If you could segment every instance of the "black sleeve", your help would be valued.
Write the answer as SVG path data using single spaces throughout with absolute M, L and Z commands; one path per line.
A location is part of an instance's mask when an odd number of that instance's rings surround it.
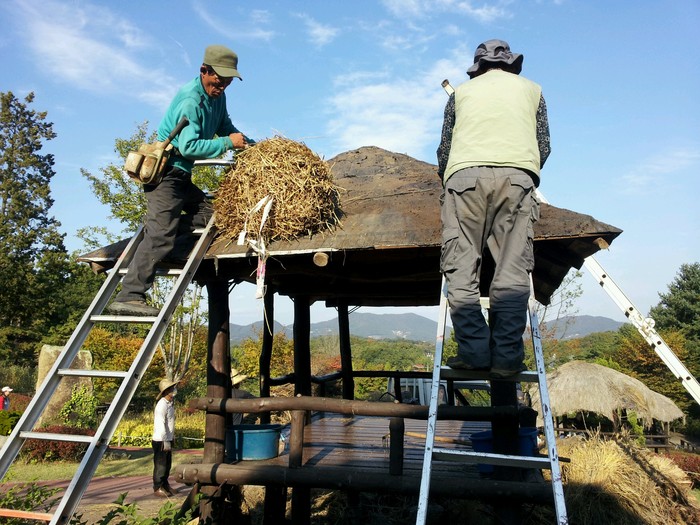
M 449 157 L 453 130 L 455 122 L 455 97 L 453 93 L 449 98 L 444 111 L 444 118 L 440 144 L 437 150 L 438 170 L 438 174 L 442 182 Z

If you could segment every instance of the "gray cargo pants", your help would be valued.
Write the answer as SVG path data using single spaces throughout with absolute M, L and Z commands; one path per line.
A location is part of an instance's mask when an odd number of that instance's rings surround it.
M 143 185 L 148 207 L 144 225 L 144 238 L 139 245 L 129 266 L 128 271 L 122 282 L 122 290 L 114 300 L 119 301 L 144 300 L 146 291 L 151 287 L 154 280 L 156 264 L 168 256 L 172 259 L 186 259 L 196 240 L 189 234 L 196 228 L 205 227 L 213 212 L 211 204 L 207 201 L 205 193 L 191 181 L 191 174 L 170 166 L 160 185 Z
M 507 167 L 474 167 L 457 171 L 447 181 L 442 209 L 443 235 L 441 270 L 446 277 L 451 316 L 460 359 L 474 368 L 516 370 L 522 366 L 524 351 L 522 338 L 526 325 L 527 304 L 530 291 L 530 273 L 534 266 L 533 241 L 533 225 L 539 217 L 539 204 L 535 197 L 533 180 L 526 171 Z M 480 282 L 483 254 L 487 246 L 495 262 L 495 273 L 489 289 L 490 309 L 488 325 L 480 308 Z

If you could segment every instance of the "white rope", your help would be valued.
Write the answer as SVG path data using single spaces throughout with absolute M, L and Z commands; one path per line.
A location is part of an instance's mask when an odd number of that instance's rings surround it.
M 250 248 L 258 255 L 258 264 L 256 272 L 256 298 L 260 299 L 264 297 L 266 289 L 264 282 L 265 278 L 266 261 L 268 256 L 265 242 L 262 231 L 267 220 L 274 200 L 271 195 L 262 198 L 249 212 L 242 231 L 239 233 L 237 244 L 242 245 L 247 243 Z M 248 222 L 253 215 L 261 209 L 263 207 L 263 211 L 258 232 L 257 239 L 252 238 L 248 238 Z

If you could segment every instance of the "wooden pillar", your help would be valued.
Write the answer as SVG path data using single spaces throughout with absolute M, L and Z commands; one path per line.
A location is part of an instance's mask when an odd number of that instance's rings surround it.
M 517 417 L 506 419 L 497 419 L 492 422 L 492 429 L 493 449 L 494 453 L 518 455 L 519 445 L 519 422 Z M 515 383 L 511 381 L 491 381 L 491 403 L 492 407 L 501 406 L 517 406 L 517 395 Z M 522 505 L 504 500 L 495 509 L 498 522 L 507 525 L 516 525 L 522 523 L 521 511 Z M 494 478 L 502 480 L 519 481 L 522 473 L 521 469 L 509 467 L 494 466 Z
M 308 396 L 312 395 L 311 382 L 310 336 L 310 300 L 308 296 L 296 296 L 294 299 L 294 322 L 293 327 L 294 351 L 295 395 L 301 395 Z
M 261 354 L 259 360 L 260 380 L 260 397 L 270 397 L 271 359 L 273 349 L 274 333 L 274 292 L 268 287 L 267 291 L 264 297 L 264 310 L 263 329 Z M 260 422 L 263 424 L 269 424 L 271 420 L 270 412 L 265 412 L 260 414 Z
M 340 356 L 341 360 L 342 390 L 343 399 L 354 400 L 354 382 L 352 360 L 352 353 L 350 339 L 349 316 L 348 304 L 344 300 L 339 302 L 338 307 L 339 345 Z
M 218 398 L 229 398 L 231 393 L 230 366 L 230 343 L 229 326 L 230 318 L 228 302 L 228 282 L 224 280 L 213 280 L 206 283 L 208 298 L 209 322 L 208 331 L 207 378 L 207 397 Z M 203 454 L 203 463 L 224 463 L 226 426 L 231 422 L 230 415 L 225 413 L 207 413 L 205 421 L 205 438 Z M 215 525 L 224 524 L 223 507 L 224 499 L 216 486 L 204 486 L 201 492 L 206 496 L 200 505 L 200 515 L 203 521 Z
M 294 349 L 295 395 L 310 396 L 312 392 L 311 387 L 310 333 L 310 300 L 308 296 L 295 296 L 294 301 L 294 323 L 293 327 Z M 292 524 L 297 525 L 308 525 L 310 521 L 311 504 L 310 497 L 310 489 L 306 487 L 293 487 L 292 492 Z
M 390 474 L 393 475 L 399 476 L 403 474 L 404 447 L 404 435 L 405 425 L 404 418 L 400 417 L 392 417 L 390 420 L 390 443 L 389 447 L 390 455 Z

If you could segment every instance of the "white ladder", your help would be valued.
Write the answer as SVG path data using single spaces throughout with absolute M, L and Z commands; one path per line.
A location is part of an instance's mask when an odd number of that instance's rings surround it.
M 166 269 L 163 274 L 178 278 L 157 317 L 147 317 L 116 315 L 102 315 L 103 311 L 127 271 L 128 265 L 143 237 L 143 226 L 139 228 L 119 258 L 40 387 L 0 451 L 0 480 L 4 477 L 27 439 L 58 440 L 87 443 L 88 447 L 79 466 L 53 514 L 25 513 L 18 514 L 10 509 L 0 509 L 0 516 L 10 516 L 43 521 L 49 521 L 50 525 L 65 524 L 69 522 L 137 388 L 152 359 L 173 314 L 216 234 L 215 217 L 212 216 L 205 228 L 194 231 L 199 238 L 182 269 Z M 62 379 L 67 376 L 114 378 L 123 380 L 93 437 L 80 435 L 53 434 L 34 431 L 34 427 Z M 151 327 L 128 371 L 82 370 L 70 369 L 72 363 L 95 324 L 104 322 L 115 323 L 150 323 Z
M 534 297 L 532 292 L 529 303 L 529 317 L 534 349 L 537 372 L 524 372 L 512 377 L 514 381 L 538 382 L 540 393 L 541 405 L 548 450 L 548 457 L 531 457 L 441 448 L 434 447 L 438 407 L 438 398 L 448 305 L 446 280 L 443 276 L 442 281 L 436 345 L 434 358 L 432 380 L 421 482 L 417 513 L 416 525 L 425 525 L 427 517 L 431 478 L 432 462 L 434 458 L 446 460 L 524 468 L 549 468 L 551 472 L 551 481 L 558 525 L 568 525 L 561 473 L 554 432 L 554 424 L 551 414 L 543 354 Z

